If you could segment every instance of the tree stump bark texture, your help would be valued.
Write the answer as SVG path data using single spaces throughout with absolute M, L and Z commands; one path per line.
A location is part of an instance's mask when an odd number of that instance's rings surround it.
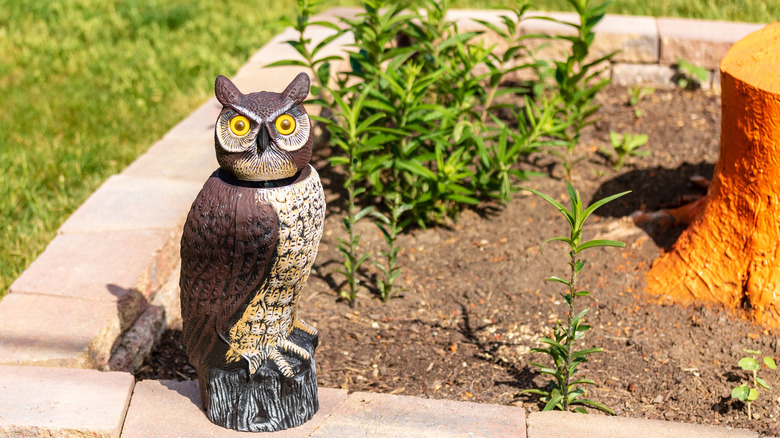
M 272 432 L 299 426 L 312 418 L 319 408 L 314 352 L 318 342 L 318 338 L 295 328 L 289 340 L 307 350 L 311 356 L 311 361 L 305 361 L 293 354 L 281 353 L 294 370 L 294 378 L 288 378 L 283 375 L 273 361 L 267 361 L 250 379 L 246 366 L 228 370 L 214 368 L 210 370 L 207 379 L 207 416 L 211 422 L 226 428 L 250 432 Z
M 758 323 L 770 326 L 780 326 L 780 22 L 771 24 L 739 41 L 727 53 L 720 66 L 722 93 L 722 117 L 720 154 L 704 206 L 670 251 L 657 258 L 647 276 L 647 288 L 651 293 L 668 296 L 677 301 L 688 303 L 698 301 L 720 303 L 730 308 L 743 310 Z

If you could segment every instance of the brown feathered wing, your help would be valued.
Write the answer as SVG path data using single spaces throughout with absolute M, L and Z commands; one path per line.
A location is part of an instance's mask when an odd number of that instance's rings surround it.
M 228 347 L 227 336 L 232 325 L 238 320 L 251 299 L 255 295 L 270 269 L 278 238 L 278 218 L 271 205 L 258 203 L 255 199 L 256 188 L 244 187 L 228 184 L 221 179 L 217 170 L 207 181 L 193 204 L 184 227 L 181 244 L 182 265 L 180 283 L 184 341 L 191 363 L 199 369 L 224 366 Z M 204 369 L 198 375 L 205 375 L 208 371 Z

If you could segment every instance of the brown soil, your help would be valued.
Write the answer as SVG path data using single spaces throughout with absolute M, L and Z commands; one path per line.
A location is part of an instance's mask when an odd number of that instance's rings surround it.
M 753 405 L 754 421 L 748 421 L 744 404 L 730 398 L 731 389 L 749 378 L 737 365 L 743 348 L 758 349 L 777 358 L 780 345 L 773 332 L 754 325 L 732 312 L 704 305 L 684 307 L 644 293 L 644 275 L 652 261 L 675 241 L 683 227 L 647 226 L 643 231 L 624 217 L 639 209 L 650 211 L 683 203 L 707 191 L 688 180 L 698 175 L 710 178 L 718 155 L 720 124 L 720 98 L 708 92 L 657 91 L 634 107 L 628 107 L 626 89 L 611 88 L 601 95 L 600 121 L 586 131 L 579 151 L 591 157 L 576 166 L 572 180 L 586 203 L 626 189 L 634 192 L 600 209 L 586 227 L 586 236 L 624 240 L 628 247 L 590 250 L 580 284 L 593 294 L 579 305 L 591 307 L 587 320 L 594 327 L 585 338 L 585 345 L 604 347 L 604 353 L 593 354 L 581 374 L 597 382 L 587 396 L 614 409 L 618 415 L 748 428 L 764 434 L 780 434 L 776 419 L 780 412 L 777 390 L 763 391 Z M 517 395 L 521 389 L 546 386 L 547 379 L 530 366 L 528 361 L 547 361 L 546 357 L 528 352 L 567 310 L 556 286 L 543 280 L 550 275 L 565 276 L 568 268 L 565 248 L 552 242 L 540 253 L 540 245 L 545 239 L 568 232 L 562 217 L 546 203 L 525 193 L 517 193 L 511 203 L 497 210 L 465 211 L 453 227 L 417 230 L 400 237 L 403 294 L 385 305 L 366 287 L 353 308 L 335 298 L 345 279 L 335 272 L 340 262 L 336 240 L 342 233 L 339 193 L 328 191 L 329 214 L 315 269 L 305 290 L 300 311 L 304 319 L 319 328 L 318 371 L 319 385 L 346 389 L 501 404 L 522 404 L 530 411 L 541 409 L 535 397 Z M 138 374 L 138 378 L 193 379 L 194 371 L 181 350 L 181 332 L 169 331 Z M 649 157 L 635 157 L 618 173 L 596 149 L 609 146 L 609 131 L 649 134 Z M 564 201 L 565 188 L 560 169 L 547 156 L 539 156 L 529 165 L 552 170 L 553 178 L 537 178 L 525 184 Z M 361 222 L 362 249 L 379 253 L 384 242 L 378 230 L 368 221 Z M 780 386 L 779 373 L 763 369 L 762 374 L 773 388 Z M 332 175 L 322 157 L 316 163 L 328 188 Z M 377 271 L 367 264 L 363 282 L 370 285 Z

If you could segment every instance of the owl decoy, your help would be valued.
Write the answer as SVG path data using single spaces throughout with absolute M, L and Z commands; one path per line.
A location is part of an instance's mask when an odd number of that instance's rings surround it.
M 184 227 L 181 243 L 181 274 L 180 281 L 184 342 L 190 361 L 197 368 L 204 409 L 208 410 L 216 395 L 212 394 L 214 370 L 244 370 L 249 381 L 261 369 L 272 369 L 289 379 L 295 378 L 301 363 L 310 363 L 318 332 L 298 317 L 298 301 L 316 256 L 322 232 L 325 213 L 324 195 L 318 174 L 309 163 L 312 151 L 311 123 L 302 103 L 308 94 L 310 83 L 307 75 L 301 72 L 282 93 L 262 92 L 242 94 L 230 80 L 220 74 L 215 81 L 215 95 L 223 107 L 215 123 L 215 147 L 219 168 L 209 178 L 193 203 Z M 306 348 L 295 342 L 292 335 L 296 329 L 314 339 L 314 347 Z

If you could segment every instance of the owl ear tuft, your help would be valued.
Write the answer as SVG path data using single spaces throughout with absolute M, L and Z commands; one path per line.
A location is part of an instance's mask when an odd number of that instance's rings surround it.
M 215 82 L 215 95 L 218 101 L 224 106 L 230 106 L 230 105 L 238 102 L 242 94 L 234 84 L 226 77 L 222 75 L 218 75 Z
M 305 100 L 309 93 L 310 85 L 310 80 L 307 74 L 302 72 L 297 75 L 282 93 L 283 98 L 291 100 L 299 104 Z

